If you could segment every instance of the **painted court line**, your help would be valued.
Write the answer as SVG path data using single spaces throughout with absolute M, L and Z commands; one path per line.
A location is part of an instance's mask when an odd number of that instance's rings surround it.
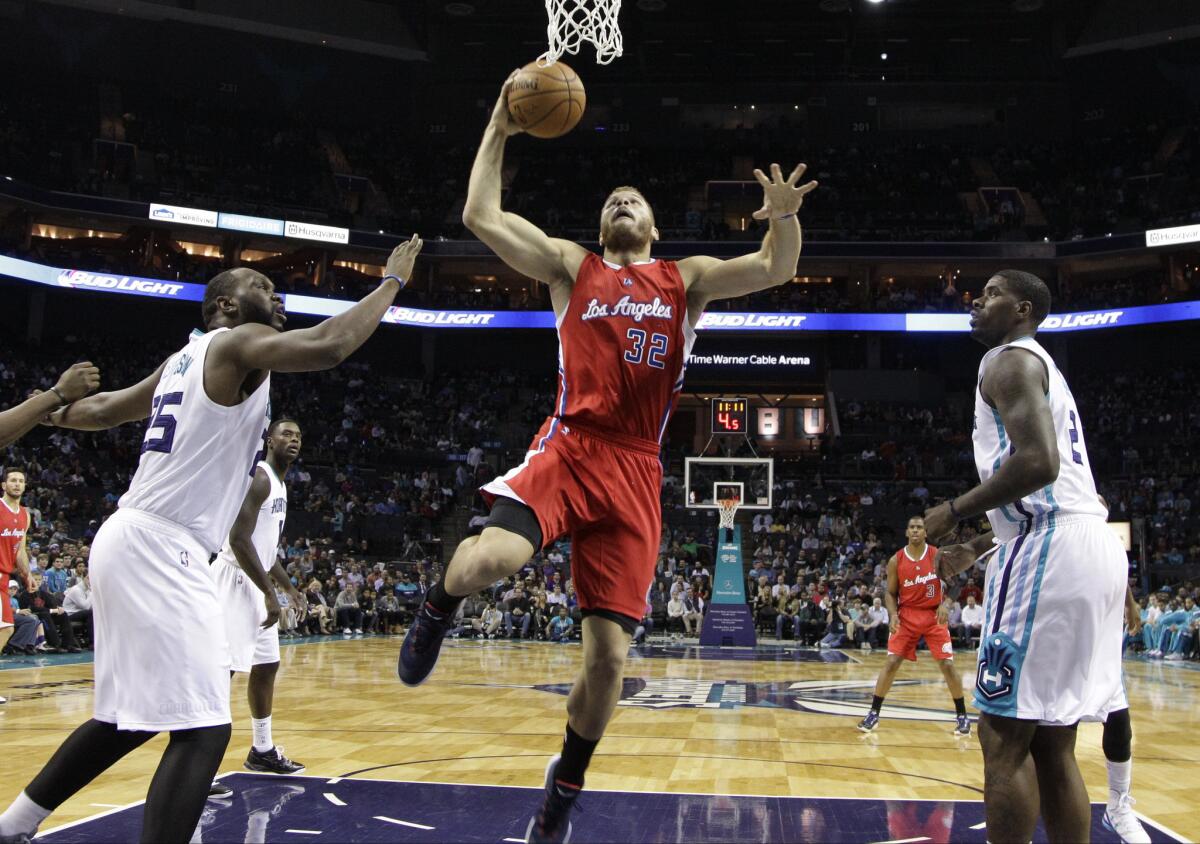
M 334 794 L 330 792 L 324 792 L 323 797 L 335 806 L 346 806 L 347 804 L 341 800 Z
M 416 829 L 427 830 L 434 830 L 436 827 L 396 819 L 385 816 L 374 816 L 374 819 Z
M 292 834 L 317 835 L 323 834 L 319 831 L 308 830 L 298 829 L 288 829 L 284 832 Z
M 974 825 L 969 828 L 975 830 L 981 830 L 986 828 L 986 820 L 985 822 Z
M 526 844 L 525 840 L 511 837 L 507 837 L 502 839 L 503 842 L 510 842 L 513 844 Z
M 915 844 L 915 842 L 922 842 L 932 840 L 928 837 L 922 836 L 920 837 L 916 837 L 904 839 L 898 839 L 881 842 L 878 844 Z

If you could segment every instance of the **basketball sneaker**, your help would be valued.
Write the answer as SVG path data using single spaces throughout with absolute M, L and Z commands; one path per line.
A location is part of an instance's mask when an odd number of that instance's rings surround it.
M 228 786 L 218 781 L 214 780 L 210 786 L 208 795 L 208 799 L 227 799 L 233 796 L 233 790 Z
M 873 731 L 877 726 L 880 720 L 879 713 L 872 709 L 863 720 L 858 723 L 857 727 L 860 731 L 869 733 Z
M 1110 805 L 1106 810 L 1103 816 L 1102 821 L 1104 828 L 1117 834 L 1125 844 L 1149 844 L 1151 839 L 1131 808 L 1135 801 L 1130 794 L 1123 794 L 1115 807 Z
M 264 753 L 251 748 L 244 766 L 250 771 L 288 775 L 299 774 L 305 772 L 305 766 L 286 758 L 280 746 L 275 746 Z
M 572 828 L 569 815 L 580 793 L 580 789 L 558 784 L 553 776 L 561 756 L 555 755 L 550 761 L 546 769 L 544 802 L 540 810 L 529 822 L 525 838 L 526 844 L 567 844 L 570 839 Z
M 436 665 L 443 639 L 453 623 L 452 614 L 439 612 L 426 603 L 416 614 L 402 644 L 398 660 L 398 676 L 405 685 L 417 686 L 425 681 Z
M 964 715 L 956 716 L 956 726 L 952 732 L 957 736 L 969 737 L 971 733 L 971 725 L 968 716 Z

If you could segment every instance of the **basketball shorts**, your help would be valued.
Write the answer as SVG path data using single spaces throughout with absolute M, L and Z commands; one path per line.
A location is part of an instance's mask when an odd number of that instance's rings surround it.
M 661 532 L 660 494 L 662 473 L 656 444 L 638 440 L 632 441 L 570 426 L 553 417 L 543 426 L 522 463 L 480 490 L 490 502 L 500 495 L 521 502 L 535 511 L 545 546 L 565 535 L 572 539 L 571 574 L 581 610 L 609 612 L 637 621 L 644 617 L 646 594 L 653 577 Z
M 232 671 L 244 673 L 249 672 L 254 665 L 274 663 L 280 661 L 279 632 L 278 623 L 268 628 L 261 627 L 267 616 L 264 595 L 241 569 L 218 559 L 211 566 L 219 602 L 223 610 L 226 636 L 228 642 Z
M 121 508 L 102 525 L 93 542 L 89 566 L 92 587 L 95 642 L 95 718 L 124 730 L 167 731 L 230 724 L 230 661 L 222 610 L 209 568 L 209 553 L 190 532 L 168 520 L 137 510 Z
M 13 611 L 8 590 L 8 585 L 10 581 L 8 573 L 0 573 L 0 629 L 10 627 L 14 625 Z
M 897 632 L 889 637 L 887 647 L 888 655 L 898 655 L 907 660 L 915 661 L 918 642 L 923 636 L 932 656 L 939 660 L 953 660 L 953 649 L 948 627 L 937 622 L 936 608 L 901 611 Z
M 1090 516 L 1050 514 L 1036 518 L 1025 532 L 1003 543 L 987 565 L 984 614 L 974 699 L 979 710 L 994 715 L 1039 721 L 1043 725 L 1066 726 L 1082 721 L 1103 721 L 1110 712 L 1124 705 L 1122 670 L 1123 611 L 1127 577 L 1127 559 L 1121 544 L 1102 519 Z

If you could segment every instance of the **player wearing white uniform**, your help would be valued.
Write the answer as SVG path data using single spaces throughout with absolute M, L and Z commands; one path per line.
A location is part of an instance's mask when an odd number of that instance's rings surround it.
M 381 287 L 350 309 L 311 328 L 284 333 L 283 301 L 268 278 L 245 267 L 222 272 L 207 283 L 202 309 L 206 329 L 136 386 L 83 398 L 52 413 L 47 421 L 64 428 L 99 430 L 150 417 L 136 474 L 116 513 L 103 524 L 92 545 L 90 564 L 95 635 L 95 717 L 77 728 L 9 808 L 0 815 L 0 843 L 28 840 L 52 811 L 127 754 L 164 729 L 172 734 L 145 800 L 142 841 L 183 842 L 190 840 L 230 735 L 228 652 L 223 617 L 207 562 L 226 539 L 251 478 L 268 419 L 269 373 L 321 370 L 338 365 L 374 332 L 411 270 L 422 243 L 415 237 L 392 252 Z
M 938 568 L 945 577 L 966 569 L 996 540 L 1000 547 L 988 563 L 984 618 L 974 700 L 982 713 L 978 730 L 985 763 L 985 801 L 989 841 L 1030 841 L 1040 808 L 1050 840 L 1087 841 L 1090 829 L 1090 804 L 1074 755 L 1075 727 L 1080 720 L 1104 720 L 1109 713 L 1125 706 L 1121 678 L 1122 611 L 1128 565 L 1122 546 L 1105 523 L 1107 512 L 1097 495 L 1088 460 L 1081 420 L 1070 390 L 1050 355 L 1033 338 L 1050 309 L 1050 293 L 1043 281 L 1028 273 L 1005 269 L 990 279 L 975 304 L 971 319 L 972 335 L 989 347 L 979 366 L 973 439 L 981 485 L 926 512 L 930 536 L 947 536 L 961 519 L 986 513 L 993 531 L 972 542 L 943 549 Z
M 278 618 L 282 612 L 275 592 L 276 586 L 286 594 L 290 605 L 302 613 L 307 604 L 280 564 L 277 553 L 287 515 L 287 490 L 283 479 L 300 452 L 302 434 L 296 421 L 283 418 L 273 421 L 268 430 L 265 459 L 257 464 L 252 482 L 226 542 L 211 569 L 223 609 L 233 672 L 249 673 L 247 693 L 251 717 L 252 745 L 245 766 L 251 771 L 285 774 L 302 774 L 304 766 L 287 759 L 272 739 L 273 690 L 280 661 Z M 210 796 L 228 796 L 227 788 L 214 783 L 220 794 L 210 790 Z

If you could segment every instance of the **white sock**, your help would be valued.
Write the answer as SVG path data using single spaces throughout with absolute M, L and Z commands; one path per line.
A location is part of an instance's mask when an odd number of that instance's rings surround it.
M 1108 802 L 1108 809 L 1115 809 L 1121 797 L 1129 793 L 1131 785 L 1132 767 L 1132 759 L 1122 762 L 1107 761 L 1107 769 L 1109 793 Z
M 0 835 L 9 836 L 15 836 L 21 834 L 32 834 L 43 821 L 51 814 L 52 810 L 45 809 L 32 801 L 23 790 L 16 798 L 7 810 L 0 814 Z
M 258 752 L 263 753 L 268 751 L 274 747 L 272 736 L 271 715 L 261 719 L 252 718 L 253 748 Z
M 257 810 L 248 815 L 244 844 L 264 844 L 271 815 L 269 811 Z

